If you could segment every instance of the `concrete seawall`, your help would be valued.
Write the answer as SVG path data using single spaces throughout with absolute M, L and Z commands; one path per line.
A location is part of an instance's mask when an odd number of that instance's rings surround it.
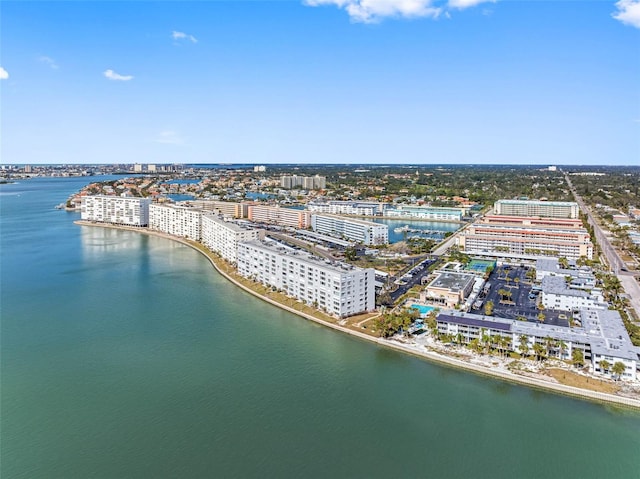
M 242 284 L 229 275 L 218 266 L 211 255 L 202 250 L 197 242 L 159 232 L 148 230 L 148 229 L 107 224 L 79 220 L 74 223 L 83 226 L 92 226 L 112 228 L 141 233 L 173 240 L 188 246 L 201 253 L 221 275 L 234 284 L 250 294 L 268 303 L 311 321 L 318 323 L 351 336 L 424 359 L 432 362 L 521 385 L 595 402 L 618 405 L 640 411 L 640 400 L 563 385 L 512 373 L 508 373 L 481 366 L 427 351 L 420 351 L 394 341 L 374 337 L 315 317 L 299 311 L 260 294 Z

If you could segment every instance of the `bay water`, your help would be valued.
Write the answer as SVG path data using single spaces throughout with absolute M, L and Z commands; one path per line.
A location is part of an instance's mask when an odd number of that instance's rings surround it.
M 80 216 L 53 208 L 94 178 L 37 178 L 0 186 L 0 331 L 1 335 L 0 472 L 1 478 L 138 478 L 277 477 L 580 478 L 637 478 L 640 470 L 640 414 L 547 393 L 443 367 L 329 330 L 259 301 L 223 279 L 198 252 L 174 242 L 137 233 L 73 224 Z

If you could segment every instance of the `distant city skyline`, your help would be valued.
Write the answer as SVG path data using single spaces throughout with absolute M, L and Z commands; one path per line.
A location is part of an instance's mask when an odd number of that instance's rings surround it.
M 1 2 L 0 112 L 0 164 L 199 164 L 432 164 L 639 165 L 640 156 L 640 0 L 555 2 L 496 2 L 477 0 L 308 0 L 304 2 Z

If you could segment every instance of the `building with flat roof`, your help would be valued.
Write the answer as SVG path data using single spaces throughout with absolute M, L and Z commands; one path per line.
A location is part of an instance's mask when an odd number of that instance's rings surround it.
M 580 350 L 584 355 L 585 361 L 594 371 L 610 377 L 612 371 L 601 369 L 600 362 L 606 360 L 612 367 L 615 362 L 622 362 L 626 368 L 620 379 L 627 380 L 637 380 L 640 348 L 633 346 L 619 313 L 613 310 L 582 309 L 576 316 L 580 320 L 581 326 L 570 328 L 539 323 L 534 323 L 474 314 L 449 311 L 440 313 L 436 318 L 438 333 L 460 337 L 466 344 L 475 339 L 482 340 L 482 336 L 501 337 L 508 339 L 507 349 L 516 352 L 520 352 L 521 338 L 525 337 L 527 346 L 531 352 L 535 343 L 549 349 L 549 354 L 560 359 L 567 360 L 571 358 L 574 350 Z
M 582 256 L 589 259 L 593 259 L 593 246 L 588 232 L 585 228 L 544 225 L 524 225 L 500 222 L 496 216 L 470 225 L 458 238 L 458 246 L 468 254 L 499 256 L 524 259 L 535 259 L 545 257 L 564 257 L 570 259 L 576 259 Z
M 167 204 L 151 204 L 149 208 L 149 229 L 177 236 L 191 239 L 196 241 L 200 241 L 202 234 L 202 210 L 192 207 L 182 206 Z
M 494 212 L 496 215 L 517 216 L 567 218 L 579 218 L 579 208 L 577 203 L 573 202 L 544 201 L 532 200 L 514 200 L 505 199 L 494 202 Z
M 293 175 L 282 175 L 280 184 L 282 189 L 294 189 L 300 187 L 307 190 L 320 189 L 326 189 L 326 177 L 317 175 L 308 177 Z
M 390 217 L 407 218 L 414 218 L 438 221 L 461 221 L 464 214 L 464 208 L 435 207 L 414 205 L 389 205 L 384 210 L 384 216 Z
M 353 201 L 332 200 L 327 202 L 313 202 L 307 204 L 307 210 L 313 213 L 322 213 L 342 215 L 375 216 L 378 215 L 382 212 L 382 204 L 377 202 Z
M 247 216 L 243 212 L 243 203 L 226 201 L 210 200 L 205 200 L 200 199 L 196 200 L 189 200 L 188 203 L 197 208 L 199 208 L 205 211 L 224 215 L 225 216 L 236 218 L 243 218 Z
M 95 195 L 91 196 L 83 196 L 81 202 L 81 219 L 83 220 L 108 223 L 122 225 L 144 227 L 148 225 L 149 221 L 149 207 L 151 203 L 151 199 L 147 198 L 127 197 L 102 195 Z
M 476 277 L 472 274 L 440 270 L 436 273 L 437 277 L 429 283 L 425 289 L 420 295 L 421 301 L 441 305 L 447 308 L 454 308 L 465 301 L 473 289 Z
M 241 242 L 245 242 L 264 238 L 264 230 L 253 228 L 230 221 L 225 221 L 223 217 L 217 215 L 212 213 L 205 213 L 202 218 L 202 243 L 213 252 L 217 253 L 223 258 L 231 263 L 237 263 L 237 256 L 238 246 Z
M 388 226 L 383 224 L 362 220 L 330 215 L 324 215 L 312 214 L 311 219 L 312 231 L 361 243 L 365 245 L 380 245 L 389 243 L 388 234 Z
M 282 226 L 297 228 L 308 228 L 310 225 L 310 213 L 304 210 L 300 210 L 275 206 L 253 204 L 248 206 L 248 220 L 258 223 L 272 224 Z
M 239 243 L 237 267 L 240 275 L 274 288 L 317 308 L 337 317 L 344 317 L 375 310 L 375 270 L 358 268 L 345 263 L 333 262 L 314 256 L 304 251 L 288 247 L 274 241 L 254 241 Z
M 541 302 L 545 309 L 567 311 L 572 311 L 584 308 L 599 309 L 606 309 L 607 305 L 600 289 L 594 288 L 588 291 L 584 289 L 573 288 L 563 276 L 548 276 L 543 277 L 541 287 L 542 287 Z

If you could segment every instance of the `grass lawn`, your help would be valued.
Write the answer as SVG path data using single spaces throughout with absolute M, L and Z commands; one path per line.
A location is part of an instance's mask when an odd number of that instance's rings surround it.
M 614 394 L 619 390 L 619 387 L 611 382 L 587 377 L 568 371 L 560 369 L 549 369 L 547 372 L 560 383 L 566 385 L 599 392 Z

